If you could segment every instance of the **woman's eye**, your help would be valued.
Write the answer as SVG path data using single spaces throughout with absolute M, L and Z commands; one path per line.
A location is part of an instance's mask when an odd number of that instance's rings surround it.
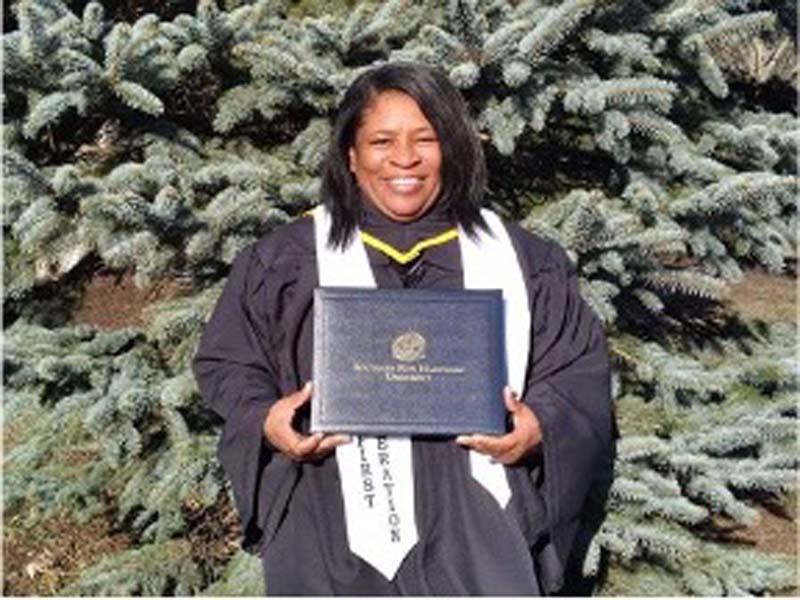
M 418 142 L 425 143 L 437 143 L 438 139 L 435 137 L 424 137 L 418 139 Z
M 375 139 L 370 142 L 371 145 L 378 146 L 384 146 L 388 144 L 390 140 L 383 138 L 378 138 L 380 139 Z

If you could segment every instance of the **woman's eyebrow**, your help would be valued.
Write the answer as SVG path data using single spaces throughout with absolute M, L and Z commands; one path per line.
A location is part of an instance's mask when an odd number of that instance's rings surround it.
M 397 129 L 385 128 L 369 131 L 369 135 L 391 135 L 396 133 Z M 412 133 L 435 133 L 434 128 L 429 126 L 423 126 L 411 130 Z

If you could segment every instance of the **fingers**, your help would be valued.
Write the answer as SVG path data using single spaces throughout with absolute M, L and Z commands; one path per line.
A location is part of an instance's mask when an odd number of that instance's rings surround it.
M 295 442 L 290 449 L 290 456 L 295 460 L 301 460 L 315 453 L 317 450 L 324 436 L 323 433 L 319 432 L 305 436 L 296 434 L 297 438 Z
M 481 434 L 473 434 L 469 435 L 460 435 L 454 440 L 461 445 L 466 446 L 472 449 L 488 453 L 487 451 L 491 448 L 495 447 L 497 440 L 502 439 L 499 437 L 494 437 Z
M 299 461 L 314 460 L 325 457 L 329 454 L 338 446 L 350 442 L 350 437 L 345 435 L 328 435 L 318 432 L 306 436 L 295 433 L 296 439 L 282 452 L 294 461 Z
M 302 435 L 295 430 L 292 424 L 297 410 L 311 399 L 312 386 L 310 381 L 300 389 L 275 402 L 268 412 L 263 426 L 264 434 L 270 443 L 283 453 L 294 460 L 300 460 L 316 451 L 321 441 L 322 433 L 308 436 Z
M 506 409 L 512 414 L 517 412 L 520 410 L 522 403 L 520 400 L 512 390 L 510 386 L 505 386 L 503 390 L 503 396 Z
M 498 462 L 505 464 L 512 464 L 516 462 L 532 450 L 534 446 L 541 441 L 541 433 L 538 422 L 530 408 L 519 399 L 509 386 L 505 386 L 503 390 L 503 396 L 505 407 L 511 414 L 513 425 L 513 430 L 505 435 L 496 436 L 476 434 L 458 436 L 455 441 L 461 445 L 477 452 L 488 455 Z
M 330 453 L 338 446 L 344 444 L 349 443 L 351 439 L 350 436 L 346 435 L 337 434 L 335 435 L 325 435 L 319 444 L 316 450 L 316 454 L 321 457 Z
M 300 389 L 286 397 L 293 409 L 296 410 L 309 401 L 312 395 L 312 382 L 309 381 Z
M 338 446 L 350 442 L 350 437 L 346 435 L 329 435 L 319 432 L 306 436 L 299 436 L 301 441 L 295 446 L 291 457 L 296 461 L 311 460 L 322 458 L 328 455 Z
M 498 462 L 505 464 L 509 464 L 517 460 L 517 456 L 515 450 L 518 444 L 516 436 L 512 433 L 501 436 L 491 436 L 479 434 L 467 435 L 458 436 L 455 441 L 461 445 L 477 452 L 488 455 Z
M 320 432 L 308 435 L 304 435 L 295 430 L 292 423 L 298 410 L 309 401 L 312 395 L 312 383 L 308 382 L 300 389 L 277 401 L 270 409 L 267 414 L 264 425 L 264 434 L 272 445 L 282 453 L 294 461 L 312 460 L 322 458 L 334 450 L 336 446 L 347 442 L 350 438 L 344 435 L 327 435 Z

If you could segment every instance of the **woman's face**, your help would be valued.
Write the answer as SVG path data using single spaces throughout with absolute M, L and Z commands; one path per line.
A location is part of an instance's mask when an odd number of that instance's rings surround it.
M 420 218 L 436 202 L 441 186 L 441 150 L 435 129 L 424 115 L 415 100 L 406 94 L 398 91 L 386 91 L 378 94 L 363 111 L 360 125 L 356 132 L 354 145 L 349 150 L 350 169 L 354 175 L 364 196 L 384 214 L 395 221 L 410 222 Z

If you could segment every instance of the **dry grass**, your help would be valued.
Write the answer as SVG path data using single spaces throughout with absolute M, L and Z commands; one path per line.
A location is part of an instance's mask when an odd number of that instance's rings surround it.
M 787 275 L 773 275 L 759 269 L 753 269 L 745 272 L 745 276 L 743 281 L 731 287 L 728 303 L 731 309 L 745 319 L 757 319 L 769 322 L 782 321 L 796 323 L 798 315 L 798 289 L 796 277 Z
M 97 273 L 84 289 L 80 303 L 72 317 L 76 323 L 86 324 L 103 329 L 117 329 L 127 327 L 141 327 L 147 325 L 142 313 L 145 308 L 157 302 L 178 297 L 189 292 L 189 285 L 177 280 L 166 280 L 146 289 L 137 288 L 130 274 Z
M 781 554 L 795 557 L 797 562 L 796 576 L 800 578 L 800 553 L 797 548 L 800 541 L 798 537 L 800 526 L 798 519 L 798 493 L 787 495 L 783 502 L 767 503 L 761 506 L 756 507 L 759 513 L 759 521 L 754 526 L 736 531 L 730 538 L 730 541 L 749 545 L 761 552 L 768 554 Z M 794 588 L 782 591 L 782 595 L 800 597 L 800 580 L 797 584 Z
M 34 596 L 53 595 L 76 578 L 84 570 L 106 556 L 112 555 L 129 547 L 129 539 L 122 534 L 112 531 L 107 520 L 101 516 L 84 523 L 78 523 L 62 514 L 39 523 L 30 529 L 22 523 L 21 517 L 7 518 L 4 524 L 3 545 L 3 596 Z
M 796 495 L 792 495 L 788 499 L 782 510 L 773 507 L 768 508 L 758 507 L 760 518 L 758 524 L 740 532 L 740 541 L 753 544 L 757 549 L 766 553 L 774 553 L 791 555 L 798 553 L 798 523 Z

